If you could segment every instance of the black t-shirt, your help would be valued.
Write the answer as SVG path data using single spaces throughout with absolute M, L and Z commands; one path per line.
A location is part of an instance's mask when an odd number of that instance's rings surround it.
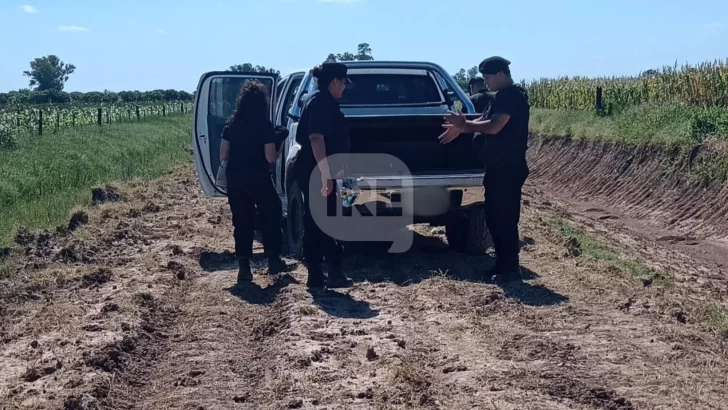
M 230 147 L 227 171 L 230 180 L 237 176 L 270 175 L 270 166 L 265 157 L 265 144 L 276 142 L 273 125 L 268 118 L 248 119 L 244 118 L 235 123 L 228 123 L 223 130 L 222 138 L 230 142 Z
M 484 120 L 492 119 L 496 114 L 501 113 L 510 115 L 510 119 L 498 134 L 482 134 L 476 133 L 474 138 L 476 146 L 480 151 L 486 170 L 508 170 L 525 166 L 528 139 L 530 107 L 526 90 L 519 85 L 514 84 L 498 91 L 484 113 Z
M 486 109 L 493 98 L 484 91 L 485 90 L 481 90 L 469 97 L 475 108 L 476 112 L 484 114 Z
M 327 157 L 336 154 L 349 153 L 350 143 L 346 121 L 338 103 L 327 90 L 320 90 L 313 93 L 305 103 L 297 129 L 296 140 L 301 146 L 297 161 L 296 168 L 307 175 L 316 167 L 316 161 L 309 137 L 313 134 L 323 134 Z M 344 164 L 329 164 L 330 172 L 334 175 L 338 170 L 338 166 Z

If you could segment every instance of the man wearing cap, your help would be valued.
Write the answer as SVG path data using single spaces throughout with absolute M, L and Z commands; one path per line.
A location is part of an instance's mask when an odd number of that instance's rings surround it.
M 307 287 L 314 288 L 328 287 L 333 288 L 349 287 L 354 284 L 344 273 L 342 267 L 342 246 L 338 241 L 328 235 L 319 228 L 312 214 L 312 206 L 325 206 L 329 209 L 339 209 L 336 205 L 336 183 L 333 179 L 343 171 L 345 164 L 332 162 L 328 157 L 332 155 L 349 153 L 350 145 L 346 121 L 337 100 L 341 98 L 348 82 L 347 68 L 344 64 L 333 62 L 326 62 L 315 67 L 311 72 L 317 81 L 318 89 L 307 100 L 302 111 L 296 134 L 296 140 L 301 146 L 294 168 L 294 177 L 303 194 L 304 206 L 304 230 L 302 243 L 303 261 L 308 271 Z M 328 269 L 328 278 L 324 277 L 322 265 L 325 258 Z M 321 194 L 325 201 L 312 197 Z
M 521 193 L 523 185 L 529 174 L 526 158 L 530 109 L 527 93 L 525 89 L 514 83 L 509 70 L 510 61 L 500 57 L 488 57 L 480 63 L 479 70 L 489 91 L 496 92 L 495 96 L 482 117 L 468 122 L 461 113 L 449 113 L 443 126 L 447 130 L 438 138 L 443 143 L 449 143 L 463 133 L 474 133 L 473 143 L 485 165 L 484 185 L 486 193 L 485 208 L 486 222 L 493 238 L 496 254 L 496 262 L 494 267 L 486 273 L 486 279 L 497 281 L 521 280 L 519 257 L 520 252 L 518 226 L 520 217 Z
M 483 77 L 474 77 L 469 80 L 469 85 L 470 99 L 473 104 L 477 113 L 484 113 L 487 107 L 491 100 L 491 96 L 486 93 L 486 88 Z

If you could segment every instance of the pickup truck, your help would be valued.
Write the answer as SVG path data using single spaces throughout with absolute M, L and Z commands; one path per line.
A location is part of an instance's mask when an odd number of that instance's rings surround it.
M 439 65 L 427 62 L 352 61 L 346 63 L 351 81 L 339 103 L 348 123 L 352 153 L 384 153 L 396 157 L 410 169 L 411 179 L 406 184 L 413 198 L 412 219 L 414 223 L 428 223 L 432 226 L 444 226 L 449 247 L 460 252 L 484 254 L 492 243 L 485 221 L 484 210 L 483 166 L 471 144 L 472 135 L 464 135 L 449 144 L 440 144 L 437 138 L 444 130 L 441 126 L 447 110 L 461 110 L 469 119 L 478 117 L 470 100 L 448 73 Z M 276 187 L 283 205 L 287 253 L 299 258 L 301 253 L 303 212 L 301 191 L 292 177 L 291 167 L 300 149 L 295 137 L 302 107 L 308 95 L 316 90 L 316 82 L 310 72 L 296 72 L 279 79 L 276 74 L 236 72 L 212 72 L 202 75 L 196 91 L 193 147 L 199 181 L 203 191 L 209 197 L 225 196 L 225 191 L 214 184 L 219 161 L 218 155 L 222 130 L 227 119 L 233 111 L 238 90 L 245 80 L 256 79 L 267 86 L 272 97 L 271 114 L 272 124 L 287 127 L 290 134 L 284 143 L 282 155 L 272 167 Z M 364 205 L 367 201 L 388 202 L 393 194 L 402 193 L 402 177 L 381 172 L 376 175 L 360 175 L 340 188 L 341 196 L 358 198 L 356 206 Z M 417 191 L 426 192 L 423 200 L 418 201 Z

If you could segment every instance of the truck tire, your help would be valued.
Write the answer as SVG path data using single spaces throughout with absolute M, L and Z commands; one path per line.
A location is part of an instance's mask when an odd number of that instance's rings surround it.
M 492 239 L 485 220 L 484 206 L 473 206 L 464 211 L 453 213 L 447 218 L 446 225 L 446 237 L 450 248 L 458 252 L 476 255 L 485 255 L 492 245 Z
M 302 255 L 303 223 L 304 219 L 304 208 L 303 195 L 297 183 L 294 181 L 287 190 L 288 204 L 288 210 L 286 220 L 286 242 L 287 254 L 296 259 L 300 259 Z

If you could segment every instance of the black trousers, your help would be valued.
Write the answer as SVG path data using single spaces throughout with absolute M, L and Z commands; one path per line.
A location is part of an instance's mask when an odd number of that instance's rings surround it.
M 518 225 L 520 220 L 522 188 L 529 174 L 528 166 L 519 166 L 494 170 L 486 170 L 483 183 L 485 188 L 485 213 L 486 221 L 492 237 L 495 249 L 497 266 L 507 268 L 515 268 L 519 266 L 519 259 L 520 247 Z
M 308 265 L 317 265 L 325 262 L 333 264 L 340 264 L 343 251 L 341 243 L 324 232 L 320 229 L 312 215 L 311 206 L 326 206 L 328 216 L 338 208 L 338 202 L 336 193 L 337 189 L 336 181 L 333 181 L 333 192 L 326 197 L 326 201 L 309 201 L 312 195 L 321 195 L 321 187 L 319 183 L 314 184 L 314 189 L 309 190 L 309 180 L 311 173 L 315 174 L 312 178 L 313 181 L 320 181 L 320 174 L 317 168 L 310 172 L 306 172 L 310 169 L 304 170 L 298 170 L 295 175 L 296 181 L 302 192 L 304 200 L 304 230 L 302 242 L 303 262 Z
M 280 256 L 282 245 L 282 217 L 281 202 L 279 198 L 271 175 L 259 175 L 233 176 L 228 177 L 228 200 L 232 215 L 232 220 L 234 229 L 235 251 L 238 258 L 252 257 L 252 253 L 256 213 L 256 207 L 259 212 L 265 255 L 269 258 L 276 258 Z

